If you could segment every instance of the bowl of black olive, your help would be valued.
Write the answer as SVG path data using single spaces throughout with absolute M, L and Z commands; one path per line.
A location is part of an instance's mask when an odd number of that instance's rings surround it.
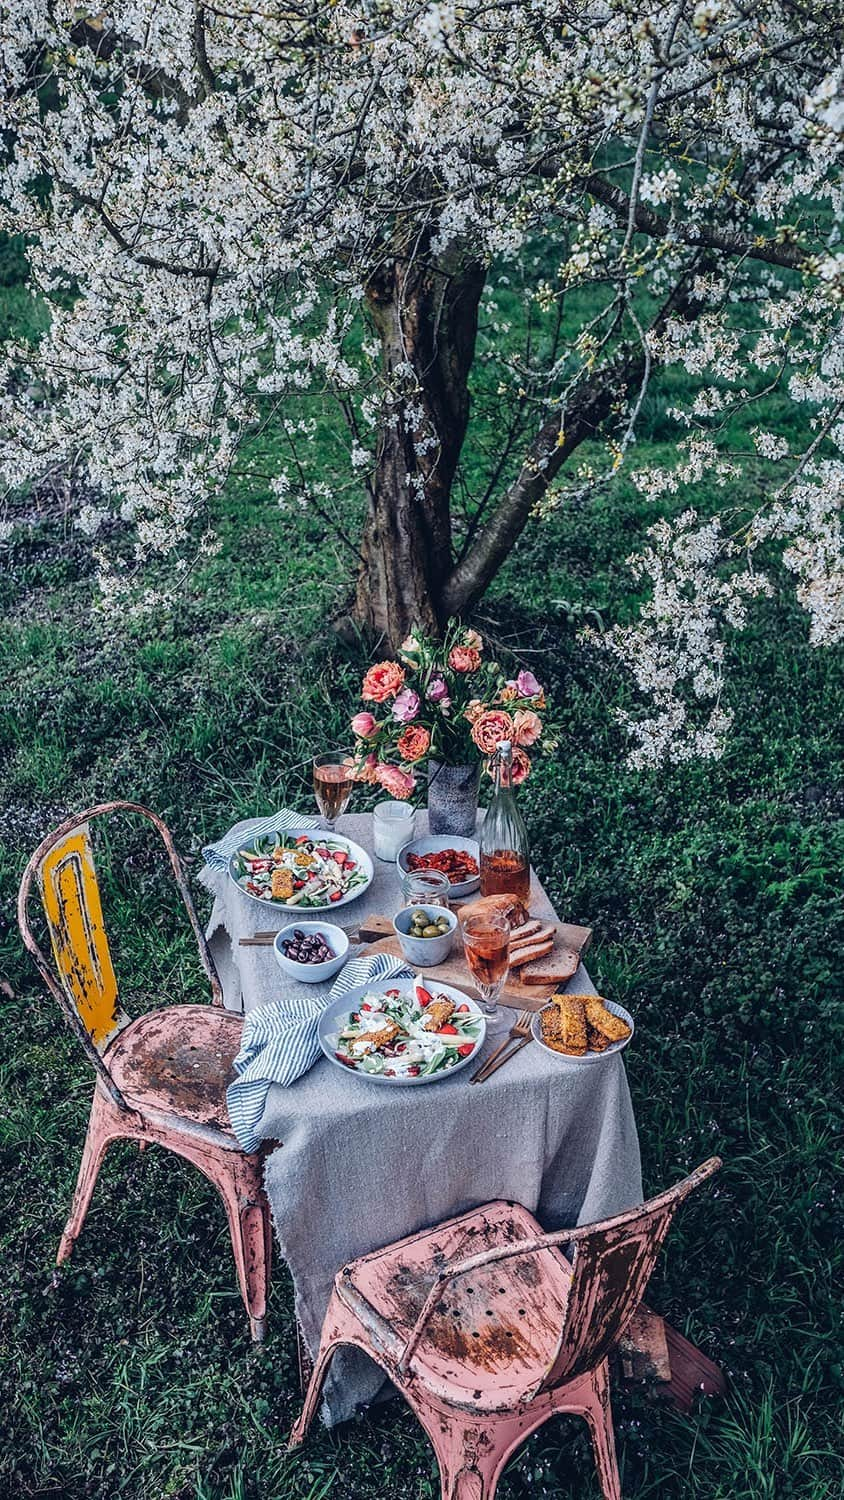
M 283 972 L 303 983 L 319 983 L 333 978 L 345 963 L 349 949 L 349 938 L 342 929 L 330 923 L 301 921 L 289 925 L 280 930 L 274 940 L 274 951 L 276 959 Z

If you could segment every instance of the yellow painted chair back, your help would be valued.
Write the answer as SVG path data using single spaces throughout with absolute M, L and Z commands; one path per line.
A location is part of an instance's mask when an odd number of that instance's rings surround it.
M 47 988 L 53 994 L 115 1101 L 126 1105 L 110 1074 L 106 1062 L 107 1049 L 117 1032 L 130 1021 L 119 1002 L 117 983 L 104 923 L 99 887 L 93 857 L 89 825 L 93 818 L 118 811 L 136 813 L 152 823 L 161 837 L 194 932 L 215 1005 L 222 1004 L 222 990 L 189 892 L 186 876 L 168 828 L 156 814 L 139 804 L 121 801 L 101 804 L 71 818 L 43 840 L 33 854 L 22 877 L 18 900 L 18 919 L 24 943 L 33 956 Z M 33 881 L 37 882 L 51 943 L 54 966 L 50 964 L 31 931 L 28 908 Z
M 102 1054 L 117 1030 L 129 1020 L 118 1004 L 117 983 L 103 921 L 102 906 L 87 821 L 51 847 L 36 867 L 36 876 L 49 931 L 55 965 L 63 989 L 97 1051 Z

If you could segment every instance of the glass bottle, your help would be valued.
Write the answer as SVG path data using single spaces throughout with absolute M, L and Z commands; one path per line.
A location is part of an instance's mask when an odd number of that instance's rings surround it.
M 512 784 L 512 749 L 510 741 L 502 741 L 496 749 L 494 761 L 494 794 L 482 825 L 480 840 L 480 889 L 483 896 L 503 893 L 512 894 L 527 909 L 530 895 L 530 867 L 528 834 L 524 820 L 517 807 Z

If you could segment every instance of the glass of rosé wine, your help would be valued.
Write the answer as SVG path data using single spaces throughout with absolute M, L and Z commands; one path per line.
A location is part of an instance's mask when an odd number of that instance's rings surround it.
M 333 832 L 337 820 L 347 809 L 354 785 L 353 769 L 354 763 L 350 751 L 341 750 L 316 756 L 313 760 L 313 784 L 316 803 L 328 831 Z
M 487 1020 L 488 1029 L 493 1030 L 506 1023 L 501 1014 L 498 1000 L 509 971 L 510 924 L 501 913 L 492 913 L 468 917 L 462 927 L 464 950 L 467 963 L 481 998 L 481 1007 Z

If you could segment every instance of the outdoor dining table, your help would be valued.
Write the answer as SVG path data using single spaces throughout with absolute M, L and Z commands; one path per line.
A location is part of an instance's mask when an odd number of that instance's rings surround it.
M 271 1084 L 259 1129 L 264 1140 L 280 1143 L 266 1155 L 265 1183 L 281 1251 L 292 1273 L 297 1317 L 308 1349 L 315 1353 L 334 1276 L 347 1261 L 494 1199 L 516 1200 L 534 1213 L 547 1230 L 603 1219 L 643 1201 L 639 1146 L 623 1059 L 619 1053 L 590 1062 L 560 1058 L 533 1043 L 481 1085 L 470 1085 L 471 1069 L 422 1087 L 384 1087 L 321 1059 L 306 1074 L 287 1087 Z M 289 915 L 246 898 L 224 872 L 207 867 L 200 878 L 215 899 L 207 931 L 228 1008 L 246 1011 L 306 988 L 323 999 L 330 986 L 304 986 L 280 972 L 271 946 L 241 946 L 239 939 L 288 924 Z M 360 1351 L 347 1349 L 334 1360 L 326 1385 L 323 1415 L 329 1425 L 349 1418 L 358 1406 L 373 1399 L 384 1381 L 381 1373 Z M 402 903 L 397 865 L 375 859 L 375 879 L 361 898 L 332 912 L 331 919 L 352 934 L 372 914 L 393 914 Z M 338 820 L 337 830 L 372 851 L 372 816 L 353 813 Z M 538 879 L 532 873 L 531 914 L 557 916 Z M 568 987 L 575 992 L 596 992 L 582 963 Z M 501 1040 L 498 1032 L 485 1041 L 483 1057 Z M 419 814 L 417 834 L 426 831 L 425 814 Z

